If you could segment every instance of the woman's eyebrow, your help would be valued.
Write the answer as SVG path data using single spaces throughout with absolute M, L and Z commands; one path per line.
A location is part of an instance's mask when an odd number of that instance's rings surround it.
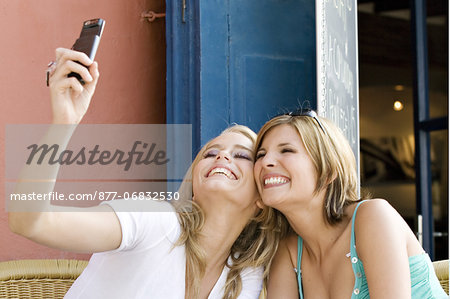
M 224 147 L 222 144 L 215 143 L 217 144 L 212 144 L 208 146 L 205 150 L 205 151 L 210 149 L 212 148 L 216 148 L 221 150 L 225 148 Z
M 252 149 L 240 144 L 235 145 L 235 148 L 238 148 L 246 150 L 250 152 L 254 152 L 253 151 Z
M 294 146 L 290 143 L 288 142 L 285 142 L 278 144 L 277 147 L 281 147 L 289 145 L 287 146 Z M 257 152 L 263 150 L 264 150 L 266 149 L 262 146 L 260 146 L 257 150 Z
M 287 142 L 283 143 L 278 144 L 278 147 L 282 147 L 288 145 L 293 145 L 291 143 Z
M 213 148 L 216 149 L 222 150 L 226 147 L 222 144 L 215 143 L 217 144 L 213 144 L 207 147 L 205 150 L 206 151 Z M 240 144 L 237 144 L 233 147 L 235 148 L 242 149 L 248 151 L 252 153 L 254 151 L 250 148 Z

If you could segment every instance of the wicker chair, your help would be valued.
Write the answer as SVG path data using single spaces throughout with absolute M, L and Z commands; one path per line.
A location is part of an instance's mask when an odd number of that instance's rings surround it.
M 63 260 L 49 259 L 47 260 L 19 260 L 0 262 L 0 298 L 58 298 L 63 298 L 65 294 L 75 280 L 81 273 L 89 261 L 75 260 Z
M 65 294 L 75 280 L 87 265 L 89 261 L 75 260 L 51 260 L 20 260 L 0 262 L 0 298 L 28 298 L 45 299 L 63 298 Z M 437 276 L 444 290 L 449 294 L 449 260 L 433 261 L 433 265 Z
M 437 277 L 438 278 L 441 285 L 447 294 L 449 294 L 449 260 L 439 260 L 441 261 L 437 261 L 433 262 L 434 269 Z

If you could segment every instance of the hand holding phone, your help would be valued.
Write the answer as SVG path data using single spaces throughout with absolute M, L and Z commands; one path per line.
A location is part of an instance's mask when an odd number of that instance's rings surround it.
M 83 22 L 83 26 L 81 31 L 80 36 L 72 47 L 72 50 L 83 52 L 93 61 L 95 57 L 103 30 L 105 24 L 105 20 L 98 18 L 99 19 L 94 19 Z M 68 77 L 76 77 L 84 86 L 85 82 L 78 73 L 73 72 L 68 75 Z

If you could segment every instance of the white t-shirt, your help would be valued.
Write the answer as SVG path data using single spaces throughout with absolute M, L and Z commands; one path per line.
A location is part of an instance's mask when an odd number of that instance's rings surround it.
M 175 212 L 116 212 L 119 219 L 122 231 L 122 241 L 118 249 L 106 252 L 93 254 L 87 267 L 74 283 L 64 298 L 68 299 L 77 298 L 87 299 L 92 298 L 98 299 L 105 298 L 111 299 L 118 298 L 160 298 L 165 299 L 178 298 L 183 299 L 185 295 L 185 246 L 173 246 L 180 236 L 181 228 Z M 262 268 L 247 268 L 241 274 L 243 286 L 242 291 L 238 298 L 243 299 L 258 298 L 262 287 Z M 222 298 L 227 275 L 229 268 L 225 266 L 218 280 L 212 290 L 208 298 L 213 299 L 218 299 Z M 121 210 L 115 208 L 116 202 L 107 203 L 115 210 Z

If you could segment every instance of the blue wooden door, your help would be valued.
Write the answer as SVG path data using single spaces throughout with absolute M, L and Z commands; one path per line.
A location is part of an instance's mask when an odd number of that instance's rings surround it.
M 316 109 L 315 32 L 315 2 L 303 0 L 220 0 L 196 1 L 181 0 L 176 2 L 167 1 L 167 62 L 168 66 L 167 105 L 167 123 L 189 123 L 193 125 L 193 150 L 194 154 L 202 144 L 214 137 L 232 123 L 237 123 L 247 125 L 257 132 L 264 122 L 276 114 L 290 110 L 300 105 L 307 105 Z

